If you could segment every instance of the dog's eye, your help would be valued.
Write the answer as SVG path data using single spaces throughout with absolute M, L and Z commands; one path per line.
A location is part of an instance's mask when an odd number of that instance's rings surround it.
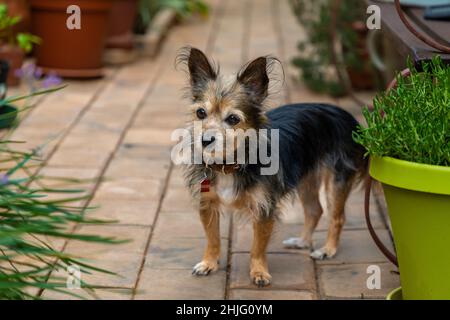
M 232 126 L 236 125 L 241 121 L 239 117 L 236 115 L 232 114 L 228 116 L 225 121 L 230 125 L 232 125 Z
M 205 119 L 207 117 L 207 113 L 206 113 L 205 109 L 201 108 L 199 108 L 196 112 L 197 117 L 200 119 Z

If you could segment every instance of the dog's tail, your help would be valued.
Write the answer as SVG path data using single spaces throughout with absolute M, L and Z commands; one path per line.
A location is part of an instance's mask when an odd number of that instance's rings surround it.
M 361 146 L 359 146 L 361 150 L 362 151 L 358 152 L 358 156 L 356 162 L 356 173 L 354 181 L 354 185 L 357 186 L 361 186 L 363 189 L 366 185 L 366 181 L 368 180 L 369 172 L 369 157 L 365 155 L 365 149 Z

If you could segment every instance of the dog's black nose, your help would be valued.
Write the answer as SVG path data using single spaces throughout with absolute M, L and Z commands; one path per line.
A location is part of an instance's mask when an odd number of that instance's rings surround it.
M 205 147 L 211 144 L 215 141 L 215 137 L 213 136 L 212 136 L 208 138 L 203 137 L 202 139 L 202 143 L 203 147 Z

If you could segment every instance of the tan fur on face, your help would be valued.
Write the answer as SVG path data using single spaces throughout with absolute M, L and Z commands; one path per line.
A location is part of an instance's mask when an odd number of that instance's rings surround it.
M 248 121 L 247 116 L 241 108 L 244 97 L 241 86 L 235 82 L 225 82 L 220 78 L 215 81 L 210 81 L 205 90 L 202 99 L 193 103 L 190 107 L 190 121 L 201 121 L 203 131 L 208 131 L 216 135 L 220 135 L 223 148 L 221 154 L 216 155 L 216 151 L 212 145 L 210 150 L 203 150 L 204 157 L 208 159 L 213 158 L 217 156 L 226 158 L 227 153 L 233 155 L 239 147 L 242 140 L 238 138 L 242 131 L 246 131 L 252 127 Z M 226 119 L 231 115 L 239 116 L 240 122 L 235 125 L 227 124 Z M 205 109 L 207 115 L 205 119 L 199 119 L 196 112 L 201 108 Z M 226 145 L 225 141 L 232 144 L 231 147 Z
M 200 121 L 204 124 L 204 128 L 210 128 L 223 129 L 238 128 L 245 129 L 249 128 L 245 113 L 239 108 L 239 104 L 242 98 L 243 94 L 239 88 L 241 87 L 236 84 L 231 84 L 224 85 L 220 79 L 214 81 L 210 81 L 204 92 L 203 98 L 199 101 L 197 101 L 190 106 L 191 120 L 195 121 L 199 120 L 195 112 L 200 108 L 206 109 L 207 118 Z M 219 119 L 223 121 L 231 114 L 237 115 L 242 120 L 239 124 L 233 127 L 223 123 L 221 125 L 217 124 L 218 120 Z M 212 124 L 213 119 L 216 123 Z

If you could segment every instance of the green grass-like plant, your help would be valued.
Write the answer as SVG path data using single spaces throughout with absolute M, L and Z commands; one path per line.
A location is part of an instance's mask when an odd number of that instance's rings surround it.
M 157 13 L 163 9 L 167 9 L 167 8 L 175 10 L 179 18 L 187 18 L 197 13 L 204 17 L 208 16 L 209 12 L 209 7 L 207 3 L 203 0 L 139 0 L 139 12 L 137 24 L 136 28 L 139 33 L 144 33 L 146 28 L 151 22 Z
M 367 107 L 362 111 L 367 122 L 367 127 L 360 126 L 354 134 L 354 140 L 364 146 L 367 150 L 367 154 L 374 156 L 387 156 L 403 160 L 425 164 L 445 166 L 450 166 L 450 66 L 444 64 L 438 55 L 432 61 L 422 63 L 422 72 L 417 71 L 409 62 L 411 74 L 407 79 L 397 75 L 398 86 L 386 93 L 376 97 L 374 101 L 374 110 L 370 112 Z
M 71 188 L 64 189 L 46 187 L 40 176 L 31 174 L 30 170 L 38 164 L 37 150 L 29 153 L 17 152 L 11 149 L 11 145 L 19 142 L 1 141 L 0 146 L 0 300 L 11 299 L 41 299 L 40 294 L 43 290 L 52 291 L 85 299 L 79 290 L 72 290 L 67 287 L 67 267 L 76 266 L 84 273 L 100 272 L 111 274 L 111 272 L 96 267 L 81 258 L 76 258 L 66 253 L 60 247 L 56 248 L 50 244 L 49 239 L 70 240 L 82 241 L 87 244 L 94 243 L 114 244 L 121 242 L 115 239 L 94 235 L 78 234 L 73 226 L 80 223 L 87 224 L 103 224 L 108 222 L 87 218 L 85 214 L 86 209 L 75 204 L 75 202 L 90 197 L 82 194 L 84 190 Z M 84 282 L 80 279 L 81 288 L 90 295 L 95 297 L 93 291 L 96 287 Z M 13 97 L 0 101 L 1 105 L 27 98 L 31 95 Z M 64 88 L 62 87 L 32 92 L 33 96 L 49 93 Z M 72 185 L 78 181 L 78 179 L 60 179 Z M 56 199 L 48 196 L 53 194 L 63 195 Z

